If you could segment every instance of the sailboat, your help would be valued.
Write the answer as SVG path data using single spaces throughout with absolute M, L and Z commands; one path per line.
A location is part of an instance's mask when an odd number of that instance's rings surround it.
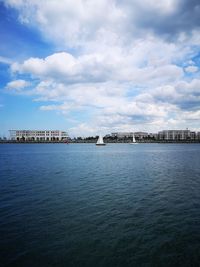
M 103 140 L 103 138 L 100 134 L 99 137 L 97 141 L 96 145 L 101 146 L 102 146 L 106 145 Z
M 138 144 L 136 141 L 134 134 L 133 132 L 133 138 L 132 143 L 129 144 L 135 144 L 133 145 Z

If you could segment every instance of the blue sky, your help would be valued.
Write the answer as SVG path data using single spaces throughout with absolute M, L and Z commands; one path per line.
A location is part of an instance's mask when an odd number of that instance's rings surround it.
M 71 136 L 90 135 L 96 135 L 100 131 L 105 134 L 114 131 L 143 131 L 154 132 L 164 129 L 188 129 L 200 131 L 200 80 L 199 76 L 200 56 L 200 6 L 197 0 L 188 1 L 173 0 L 159 1 L 151 0 L 135 1 L 99 0 L 95 1 L 89 0 L 38 1 L 34 0 L 9 0 L 0 2 L 0 117 L 0 135 L 7 135 L 9 129 L 58 129 L 67 130 Z

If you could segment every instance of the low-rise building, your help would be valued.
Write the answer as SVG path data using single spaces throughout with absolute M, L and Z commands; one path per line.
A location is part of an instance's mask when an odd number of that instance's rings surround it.
M 116 137 L 120 139 L 127 138 L 132 138 L 134 133 L 135 138 L 138 139 L 143 139 L 148 137 L 148 133 L 146 132 L 114 132 L 116 133 L 111 133 L 112 138 L 113 137 Z
M 116 137 L 120 139 L 121 138 L 128 138 L 133 136 L 133 132 L 114 132 L 116 133 L 111 133 L 111 134 L 112 137 Z
M 136 138 L 141 140 L 149 137 L 147 136 L 150 135 L 146 132 L 134 132 L 135 139 Z
M 151 139 L 157 140 L 158 138 L 158 133 L 149 133 L 148 137 Z
M 192 131 L 190 133 L 190 138 L 191 140 L 195 140 L 196 138 L 196 132 Z
M 200 141 L 200 132 L 196 132 L 196 140 Z
M 136 140 L 161 140 L 165 141 L 169 140 L 174 141 L 189 140 L 193 141 L 198 140 L 199 142 L 200 138 L 200 132 L 191 131 L 188 129 L 184 129 L 186 130 L 164 130 L 160 131 L 157 133 L 137 132 L 117 132 L 111 133 L 111 137 L 119 139 L 132 138 L 134 133 Z
M 158 132 L 158 139 L 161 140 L 191 140 L 191 135 L 193 138 L 193 134 L 192 136 L 190 130 L 186 129 L 187 130 L 165 130 Z
M 67 132 L 63 131 L 55 130 L 10 130 L 10 139 L 12 140 L 21 141 L 19 140 L 30 141 L 59 141 L 64 140 L 68 138 L 68 136 Z
M 103 137 L 106 138 L 110 138 L 112 136 L 109 134 L 107 134 Z

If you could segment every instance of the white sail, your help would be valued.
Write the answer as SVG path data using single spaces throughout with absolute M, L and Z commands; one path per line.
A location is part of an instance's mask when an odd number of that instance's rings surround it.
M 132 143 L 129 144 L 133 145 L 138 144 L 135 139 L 134 132 L 133 134 L 133 138 Z
M 103 140 L 103 138 L 100 134 L 98 140 L 96 144 L 99 145 L 104 145 L 105 144 Z
M 136 143 L 135 137 L 133 132 L 133 143 Z

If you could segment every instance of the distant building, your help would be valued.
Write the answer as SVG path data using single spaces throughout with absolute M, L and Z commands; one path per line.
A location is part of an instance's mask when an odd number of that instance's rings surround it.
M 106 138 L 110 138 L 112 136 L 109 134 L 107 134 L 103 137 Z
M 158 139 L 161 140 L 190 140 L 196 137 L 193 136 L 195 136 L 194 133 L 187 129 L 188 130 L 165 130 L 158 132 Z
M 191 131 L 187 129 L 183 130 L 164 130 L 160 131 L 157 133 L 137 132 L 117 132 L 111 133 L 111 137 L 114 137 L 118 139 L 131 138 L 133 137 L 133 133 L 137 140 L 165 140 L 163 141 L 169 140 L 173 141 L 190 140 L 199 141 L 200 139 L 200 132 Z
M 114 132 L 116 133 L 111 133 L 111 134 L 112 137 L 116 137 L 120 139 L 121 137 L 121 139 L 124 138 L 132 137 L 133 136 L 133 132 Z
M 55 130 L 10 130 L 10 139 L 12 140 L 21 141 L 19 140 L 30 141 L 59 141 L 64 140 L 68 138 L 68 136 L 67 132 L 63 131 Z
M 152 140 L 153 139 L 157 140 L 158 138 L 158 133 L 149 133 L 148 137 L 149 136 Z
M 134 133 L 134 136 L 138 139 L 143 139 L 148 137 L 148 133 L 146 132 L 114 132 L 116 133 L 111 133 L 111 134 L 112 137 L 116 137 L 120 139 L 125 138 L 132 138 Z
M 190 139 L 192 140 L 196 140 L 197 139 L 196 136 L 196 132 L 192 131 L 191 133 L 190 131 Z
M 134 132 L 134 134 L 135 138 L 140 139 L 140 140 L 145 138 L 149 138 L 148 137 L 149 134 L 146 132 Z

